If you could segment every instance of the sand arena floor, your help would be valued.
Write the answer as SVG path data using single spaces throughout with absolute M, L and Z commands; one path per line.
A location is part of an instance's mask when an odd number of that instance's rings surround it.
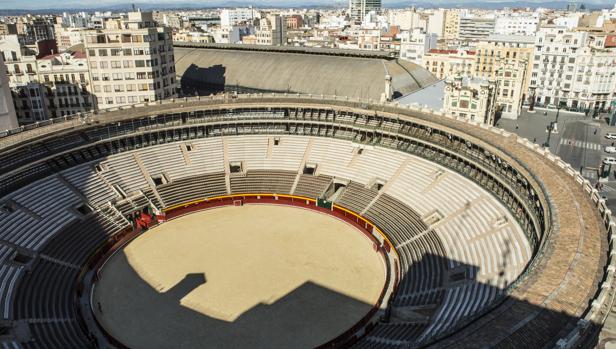
M 105 265 L 94 291 L 93 300 L 96 316 L 104 328 L 119 341 L 132 348 L 308 348 L 317 346 L 339 335 L 359 321 L 377 301 L 385 281 L 385 269 L 380 255 L 373 250 L 371 242 L 360 232 L 348 224 L 327 215 L 295 207 L 267 205 L 247 205 L 240 207 L 227 207 L 198 212 L 168 222 L 147 232 L 116 253 Z M 97 309 L 99 301 L 102 312 Z

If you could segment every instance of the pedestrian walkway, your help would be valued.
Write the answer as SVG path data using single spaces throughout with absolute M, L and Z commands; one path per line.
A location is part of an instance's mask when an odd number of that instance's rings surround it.
M 579 140 L 571 139 L 564 139 L 564 138 L 560 140 L 560 144 L 561 146 L 566 145 L 580 148 L 584 148 L 592 150 L 601 150 L 602 147 L 601 144 L 592 142 L 588 142 Z

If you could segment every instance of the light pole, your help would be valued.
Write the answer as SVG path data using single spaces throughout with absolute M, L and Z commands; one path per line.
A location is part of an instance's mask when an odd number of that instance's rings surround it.
M 562 104 L 559 103 L 557 110 L 555 121 L 549 122 L 551 123 L 547 126 L 547 130 L 548 134 L 546 142 L 544 143 L 544 147 L 545 147 L 549 148 L 550 140 L 551 135 L 555 128 L 555 124 L 556 126 L 558 121 L 560 109 L 562 108 Z

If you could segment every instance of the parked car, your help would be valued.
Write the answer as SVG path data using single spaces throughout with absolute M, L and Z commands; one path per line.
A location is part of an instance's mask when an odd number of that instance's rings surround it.
M 612 139 L 616 139 L 616 133 L 606 133 L 605 138 Z
M 616 147 L 612 146 L 607 146 L 609 147 L 605 147 L 605 149 L 604 149 L 606 153 L 616 153 Z
M 612 157 L 607 157 L 603 159 L 603 163 L 605 164 L 616 165 L 616 158 Z

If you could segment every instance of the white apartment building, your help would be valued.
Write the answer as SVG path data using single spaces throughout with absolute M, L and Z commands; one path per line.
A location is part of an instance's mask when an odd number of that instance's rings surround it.
M 3 59 L 1 54 L 0 56 L 0 130 L 5 130 L 17 128 L 18 126 L 17 116 L 14 107 L 13 100 L 7 74 L 7 70 Z
M 90 73 L 94 94 L 96 95 L 98 108 L 107 108 L 159 100 L 176 96 L 175 68 L 171 28 L 156 26 L 151 12 L 130 12 L 126 18 L 109 20 L 105 22 L 105 29 L 91 30 L 84 33 L 84 42 L 90 68 Z
M 387 14 L 387 22 L 392 26 L 398 26 L 402 30 L 411 30 L 415 28 L 424 28 L 425 30 L 427 24 L 424 16 L 420 13 L 414 10 L 390 10 Z
M 36 53 L 18 45 L 15 40 L 0 40 L 0 50 L 7 61 L 8 85 L 12 92 L 16 115 L 20 124 L 25 124 L 82 112 L 89 111 L 96 108 L 95 101 L 91 93 L 90 75 L 87 60 L 83 52 L 57 53 L 36 59 Z
M 535 46 L 532 71 L 529 86 L 529 96 L 534 96 L 536 103 L 540 105 L 555 106 L 565 103 L 571 107 L 574 103 L 572 89 L 576 82 L 577 56 L 586 45 L 588 40 L 588 34 L 584 32 L 577 32 L 569 31 L 566 27 L 554 26 L 544 26 L 537 33 L 535 40 Z
M 286 28 L 286 22 L 282 16 L 278 15 L 268 15 L 264 18 L 260 18 L 259 27 L 256 31 L 257 45 L 271 45 L 275 46 L 286 45 L 287 41 Z
M 486 38 L 494 33 L 495 23 L 495 19 L 487 17 L 479 16 L 465 16 L 460 18 L 459 23 L 459 32 L 458 37 L 460 40 L 471 41 L 475 41 Z
M 67 28 L 60 25 L 55 25 L 55 36 L 58 48 L 62 52 L 71 47 L 79 44 L 83 43 L 82 29 L 78 28 Z
M 421 65 L 423 60 L 423 56 L 432 49 L 436 48 L 437 42 L 437 35 L 434 33 L 427 33 L 420 28 L 415 28 L 410 31 L 404 31 L 397 36 L 401 39 L 400 48 L 400 58 L 403 59 L 408 60 Z
M 259 12 L 251 7 L 247 8 L 223 9 L 220 13 L 220 19 L 222 27 L 234 26 L 243 22 L 248 22 L 254 19 L 259 17 Z
M 349 0 L 349 13 L 352 21 L 357 23 L 361 23 L 366 15 L 371 12 L 380 13 L 381 9 L 381 0 Z
M 95 98 L 91 93 L 91 84 L 89 70 L 86 55 L 80 52 L 49 55 L 37 60 L 37 68 L 38 82 L 43 85 L 45 93 L 46 107 L 49 117 L 53 118 L 63 116 L 75 114 L 79 112 L 90 111 L 96 109 L 96 103 Z
M 539 27 L 540 19 L 538 13 L 505 13 L 496 18 L 495 23 L 494 34 L 499 35 L 525 35 L 530 36 L 535 35 Z
M 573 78 L 570 89 L 563 91 L 562 100 L 566 100 L 567 105 L 574 108 L 594 110 L 604 110 L 610 107 L 611 103 L 616 100 L 616 51 L 612 50 L 585 47 L 577 52 Z
M 427 28 L 427 33 L 435 34 L 440 38 L 444 36 L 445 26 L 446 10 L 442 9 L 438 9 L 430 13 L 428 17 Z

